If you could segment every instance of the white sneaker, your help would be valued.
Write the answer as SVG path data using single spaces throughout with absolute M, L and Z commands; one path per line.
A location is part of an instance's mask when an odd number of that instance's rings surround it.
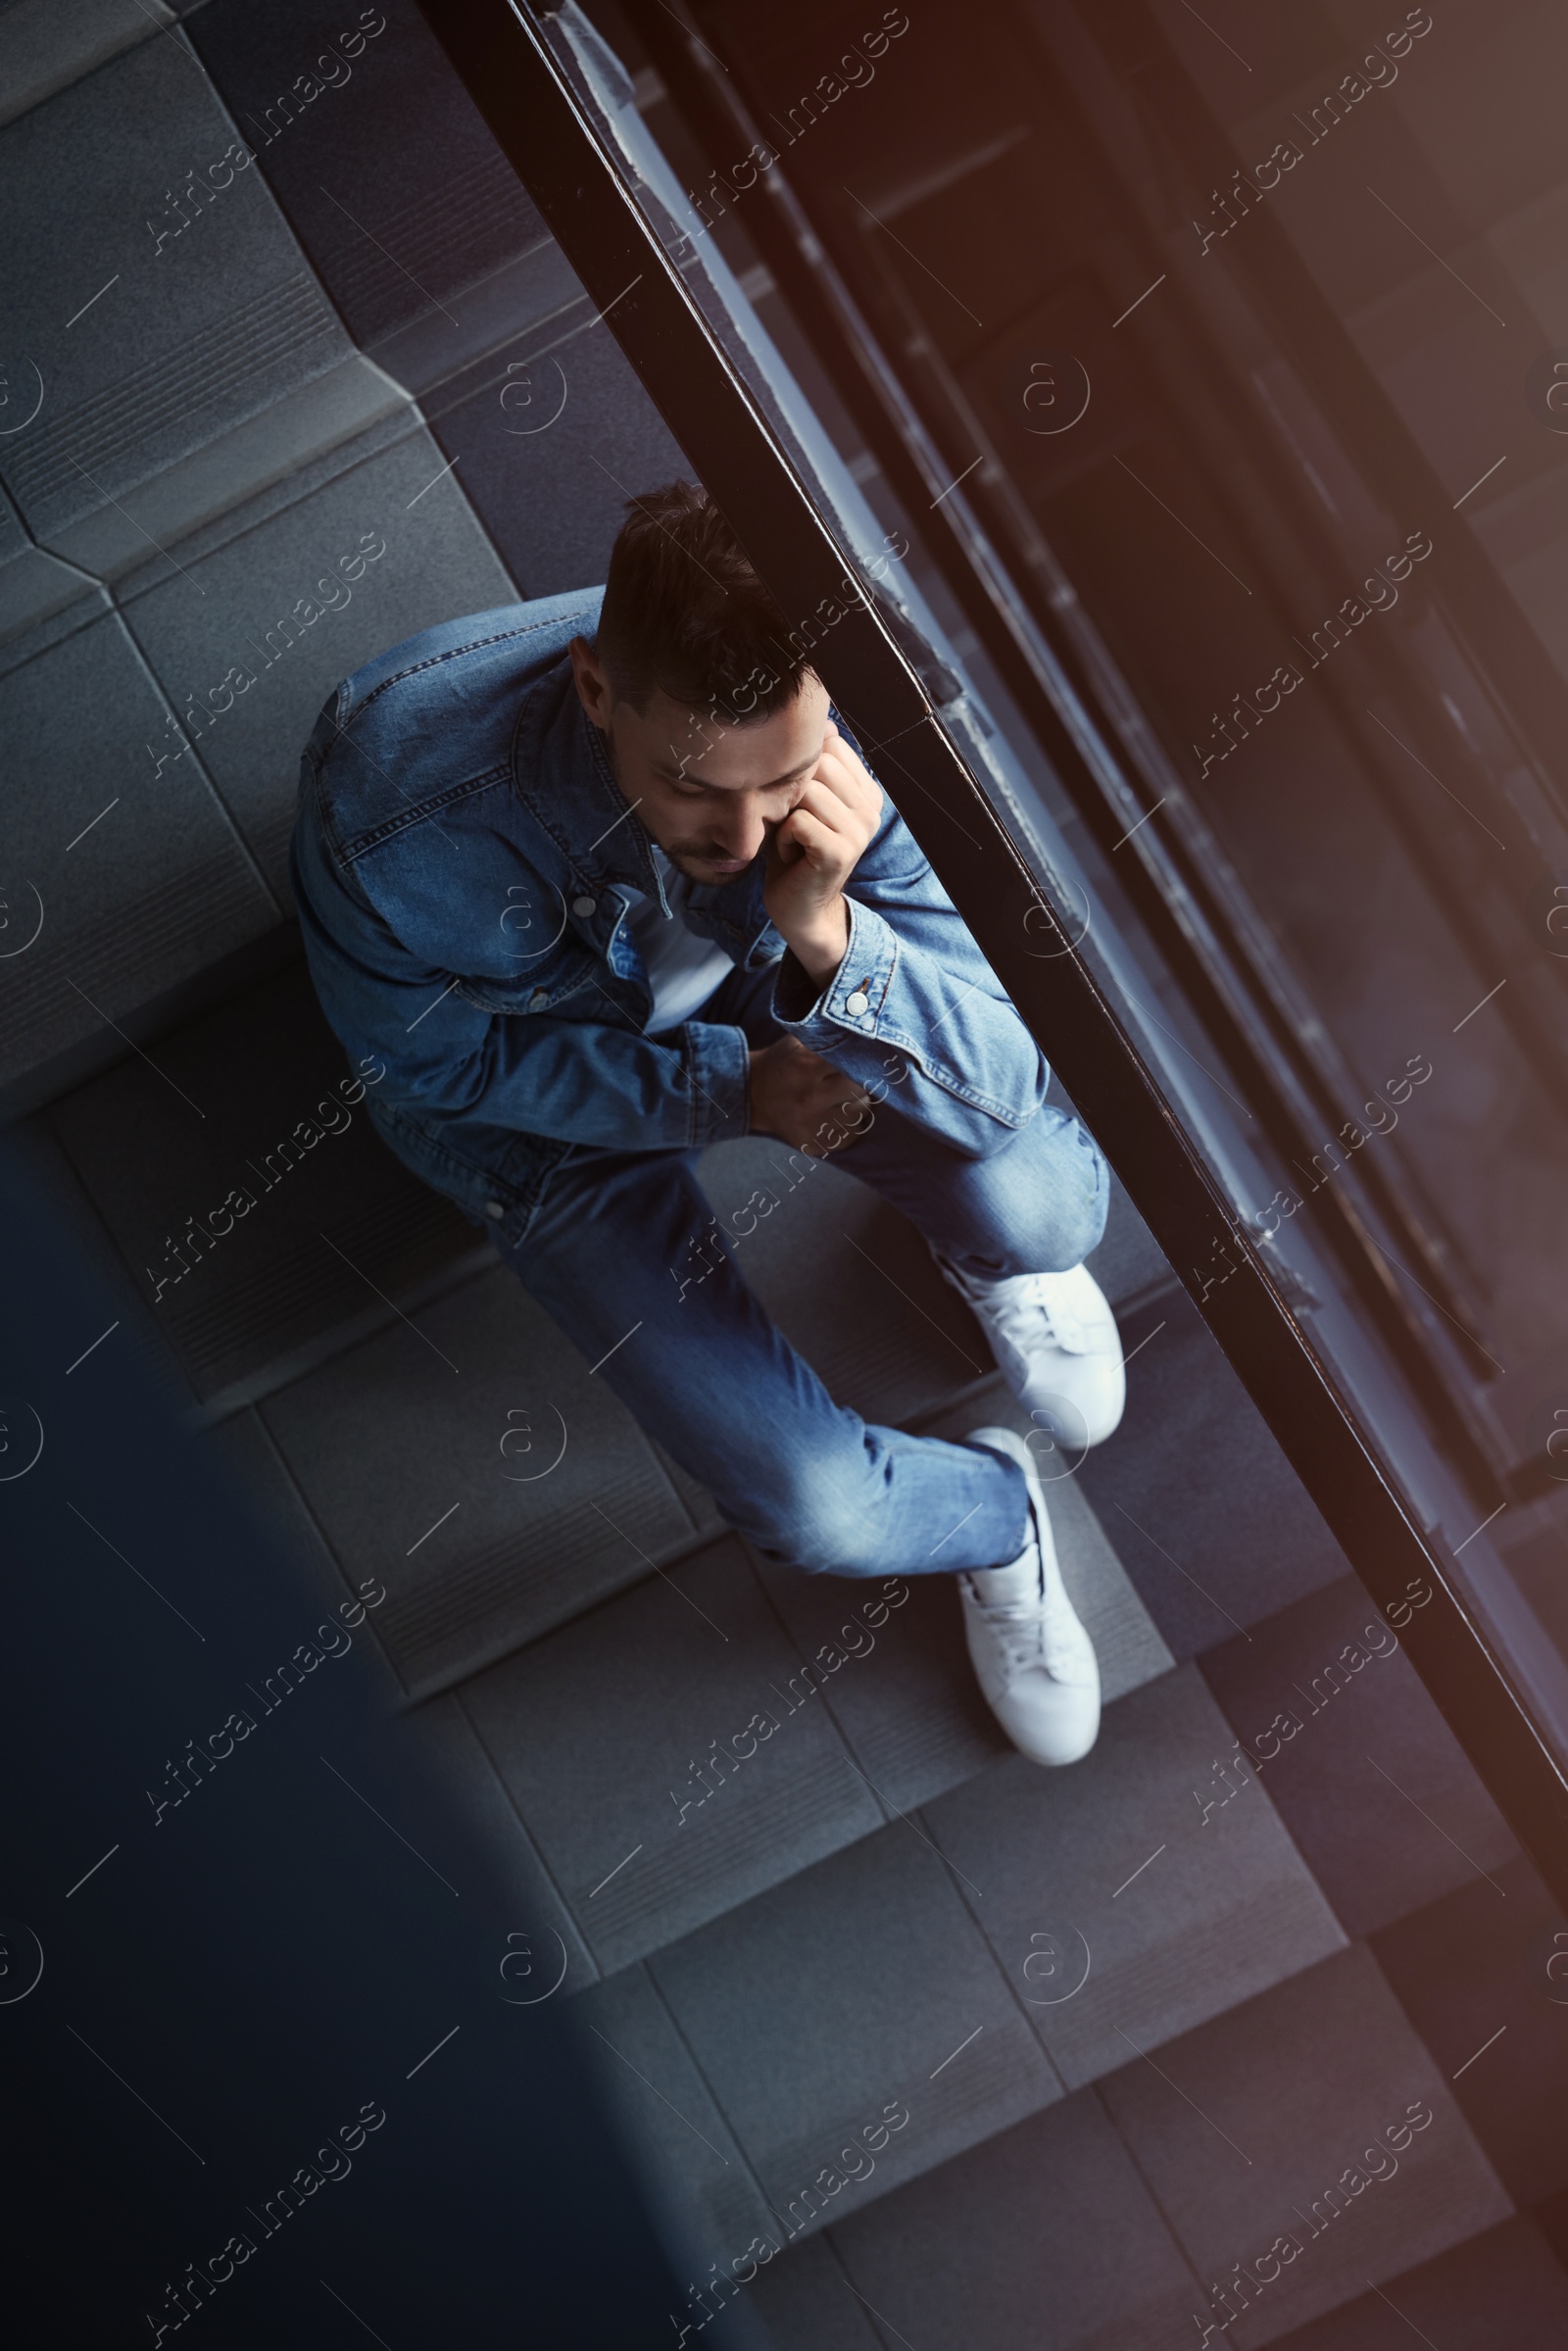
M 1029 1483 L 1031 1537 L 1016 1560 L 1003 1567 L 959 1573 L 958 1580 L 970 1657 L 988 1705 L 1014 1745 L 1028 1758 L 1048 1767 L 1069 1764 L 1087 1755 L 1098 1735 L 1101 1703 L 1100 1681 L 1093 1645 L 1068 1597 L 1058 1565 L 1045 1500 L 1025 1440 L 1004 1427 L 983 1427 L 970 1432 L 962 1442 L 1017 1461 Z
M 1109 1436 L 1120 1422 L 1125 1402 L 1125 1373 L 1119 1336 L 1111 1306 L 1084 1264 L 1060 1273 L 1026 1274 L 988 1282 L 961 1273 L 938 1255 L 935 1260 L 947 1280 L 966 1298 L 982 1324 L 997 1360 L 1015 1398 L 1069 1453 L 1079 1453 Z

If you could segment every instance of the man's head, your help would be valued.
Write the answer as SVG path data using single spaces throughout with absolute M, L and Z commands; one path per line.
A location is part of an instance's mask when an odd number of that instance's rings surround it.
M 573 640 L 570 649 L 577 691 L 589 720 L 600 728 L 617 785 L 654 840 L 692 880 L 719 884 L 751 862 L 795 806 L 823 749 L 829 696 L 808 661 L 790 643 L 787 624 L 706 490 L 679 481 L 634 500 L 613 547 L 597 638 Z

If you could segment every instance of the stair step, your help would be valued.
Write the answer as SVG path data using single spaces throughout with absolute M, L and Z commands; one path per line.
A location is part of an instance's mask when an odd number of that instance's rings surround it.
M 594 307 L 582 301 L 562 318 L 522 335 L 444 386 L 429 405 L 434 434 L 523 597 L 536 598 L 570 592 L 603 579 L 631 485 L 648 486 L 690 475 L 692 468 Z M 521 429 L 541 410 L 546 422 L 538 430 Z M 531 406 L 522 409 L 515 392 L 525 385 Z
M 1365 1948 L 1353 1945 L 1161 2048 L 1157 2067 L 1139 2060 L 891 2193 L 839 2213 L 823 2245 L 786 2248 L 749 2289 L 777 2351 L 814 2348 L 816 2312 L 830 2327 L 854 2292 L 876 2314 L 889 2344 L 916 2340 L 924 2351 L 968 2351 L 983 2307 L 987 2351 L 1145 2351 L 1200 2336 L 1205 2325 L 1252 2351 L 1384 2284 L 1400 2308 L 1396 2277 L 1510 2220 L 1510 2205 L 1446 2084 Z M 1355 2195 L 1328 2193 L 1370 2145 L 1423 2104 L 1433 2120 Z M 1250 2267 L 1285 2236 L 1296 2244 L 1270 2281 L 1221 2306 L 1208 2291 L 1241 2262 Z M 1373 2342 L 1393 2341 L 1387 2302 Z M 1355 2082 L 1354 2113 L 1347 2113 L 1346 2082 Z M 1493 2332 L 1476 2343 L 1533 2338 Z M 1361 2343 L 1329 2330 L 1323 2344 Z
M 427 1765 L 445 1784 L 470 1830 L 485 1840 L 507 1902 L 488 1950 L 495 1966 L 489 1984 L 496 1996 L 521 2008 L 570 1996 L 598 1981 L 598 1970 L 536 1845 L 521 1827 L 505 1785 L 456 1694 L 448 1693 L 419 1708 L 416 1731 Z
M 823 2169 L 864 2174 L 860 2194 L 881 2193 L 1063 2095 L 1063 2086 L 974 1923 L 956 1881 L 917 1827 L 899 1821 L 659 1954 L 647 1964 L 784 2230 L 806 2234 L 831 2219 L 839 2206 Z M 632 2084 L 619 2103 L 630 2128 L 648 2095 Z M 593 1988 L 576 2005 L 591 2025 L 602 1991 Z M 632 2048 L 627 2052 L 658 2089 L 663 2086 Z
M 830 1713 L 819 1703 L 736 1538 L 725 1537 L 663 1577 L 649 1579 L 464 1687 L 463 1700 L 603 1970 L 612 1971 L 883 1823 L 885 1815 L 853 1764 Z M 759 1715 L 776 1727 L 749 1732 L 750 1754 L 725 1768 L 711 1760 L 713 1742 L 741 1739 Z
M 5 480 L 35 539 L 101 578 L 140 561 L 149 536 L 165 547 L 246 487 L 262 450 L 253 425 L 305 395 L 305 409 L 336 368 L 355 379 L 360 424 L 392 393 L 360 359 L 258 174 L 243 171 L 206 198 L 164 204 L 172 157 L 221 161 L 236 133 L 215 91 L 173 39 L 143 41 L 9 125 L 0 158 L 6 218 L 14 223 L 10 310 L 20 341 L 62 393 L 4 458 Z M 68 336 L 62 286 L 102 286 L 119 275 L 96 329 Z M 317 411 L 315 431 L 291 453 L 302 457 L 318 446 L 327 414 Z M 78 169 L 58 171 L 61 157 L 76 158 Z M 329 439 L 353 428 L 345 416 Z
M 1189 2315 L 1202 2300 L 1183 2254 L 1126 2147 L 1090 2091 L 1052 2105 L 866 2208 L 846 2211 L 826 2233 L 785 2244 L 749 2290 L 773 2351 L 815 2351 L 819 2343 L 858 2351 L 894 2351 L 901 2338 L 927 2351 L 971 2351 L 982 2312 L 984 2351 L 1163 2351 L 1199 2341 Z
M 265 1401 L 260 1410 L 307 1499 L 351 1577 L 379 1572 L 391 1592 L 381 1631 L 411 1691 L 442 1688 L 648 1575 L 650 1562 L 698 1532 L 652 1448 L 625 1410 L 518 1284 L 491 1256 L 490 1269 L 429 1304 L 413 1323 L 400 1318 Z
M 163 737 L 167 709 L 121 615 L 111 612 L 63 636 L 46 629 L 12 640 L 0 679 L 0 728 L 8 741 L 29 746 L 27 759 L 11 761 L 0 789 L 0 816 L 10 866 L 7 919 L 11 950 L 0 965 L 0 1082 L 12 1084 L 197 974 L 225 952 L 273 928 L 280 916 L 210 787 L 190 761 L 169 768 L 156 787 L 146 742 Z M 193 1134 L 200 1122 L 186 1106 L 180 1111 Z
M 737 1539 L 726 1535 L 650 1580 L 643 1571 L 629 1590 L 464 1685 L 462 1696 L 603 1968 L 612 1972 L 967 1779 L 1007 1749 L 975 1688 L 950 1577 L 851 1581 L 758 1570 Z M 1106 1688 L 1112 1697 L 1171 1662 L 1084 1501 L 1058 1506 L 1057 1535 L 1064 1575 L 1091 1628 L 1108 1626 Z
M 0 21 L 0 123 L 9 122 L 108 61 L 114 55 L 162 29 L 155 17 L 127 18 L 115 8 L 99 6 L 62 12 L 49 6 L 47 0 L 14 0 Z
M 121 588 L 126 622 L 177 711 L 194 689 L 199 715 L 187 720 L 202 765 L 282 906 L 292 906 L 287 857 L 298 798 L 300 756 L 320 709 L 340 679 L 410 634 L 458 613 L 506 605 L 514 595 L 510 578 L 465 498 L 450 481 L 431 488 L 447 457 L 411 404 L 399 403 L 369 430 L 342 436 L 308 467 L 303 463 L 172 546 L 171 563 L 151 554 Z M 207 692 L 228 676 L 234 663 L 228 707 L 215 715 L 204 708 Z M 159 751 L 178 752 L 180 738 L 160 728 L 154 736 Z
M 376 1137 L 353 1086 L 346 1057 L 320 1014 L 304 964 L 298 962 L 159 1043 L 151 1061 L 138 1054 L 75 1091 L 40 1121 L 59 1143 L 120 1249 L 150 1321 L 161 1328 L 197 1396 L 214 1406 L 266 1386 L 272 1366 L 332 1345 L 345 1330 L 388 1314 L 383 1297 L 471 1260 L 479 1237 L 449 1203 L 407 1173 Z M 212 1220 L 233 1194 L 227 1232 L 214 1232 Z
M 1188 1664 L 1113 1703 L 1092 1756 L 1069 1771 L 1049 1774 L 1013 1754 L 931 1804 L 796 1874 L 653 1954 L 647 1963 L 775 2208 L 782 2210 L 840 2155 L 845 2134 L 901 2099 L 910 2120 L 874 2164 L 878 2194 L 1044 2105 L 1186 2033 L 1346 1945 L 1346 1938 L 1262 1790 L 1201 1824 L 1190 1788 L 1224 1740 L 1226 1726 L 1196 1668 Z M 826 2196 L 792 2216 L 801 2232 L 831 2217 Z M 598 1991 L 582 1995 L 591 2022 Z
M 1543 2094 L 1543 2085 L 1561 2080 L 1564 2010 L 1568 2005 L 1561 1909 L 1526 1859 L 1487 1864 L 1488 1871 L 1371 1936 L 1371 1948 L 1403 2007 L 1454 2088 L 1455 2096 L 1506 2186 L 1519 2204 L 1568 2199 L 1568 2154 L 1557 2097 Z
M 980 1693 L 968 1661 L 957 1595 L 946 1576 L 912 1577 L 904 1585 L 909 1596 L 880 1634 L 858 1620 L 858 1585 L 762 1566 L 758 1570 L 804 1658 L 849 1656 L 877 1639 L 897 1640 L 896 1671 L 861 1674 L 833 1668 L 825 1695 L 861 1767 L 891 1809 L 902 1811 L 930 1800 L 1011 1750 Z M 1096 1646 L 1106 1703 L 1168 1669 L 1173 1661 L 1086 1501 L 1071 1484 L 1051 1488 L 1049 1506 L 1064 1581 Z M 965 1426 L 999 1422 L 1028 1431 L 1027 1419 L 1004 1393 L 962 1415 Z M 939 1421 L 930 1434 L 952 1435 Z
M 1085 1456 L 1075 1476 L 1170 1649 L 1179 1659 L 1200 1653 L 1349 1573 L 1348 1563 L 1186 1292 L 1173 1288 L 1134 1305 L 1119 1318 L 1128 1361 L 1126 1412 L 1118 1431 Z
M 1190 2035 L 1163 2062 L 1168 2082 L 1150 2066 L 1130 2065 L 1101 2086 L 1103 2100 L 1202 2278 L 1212 2279 L 1288 2229 L 1301 2239 L 1302 2253 L 1273 2284 L 1242 2337 L 1255 2343 L 1361 2292 L 1362 2288 L 1509 2216 L 1510 2204 L 1443 2077 L 1367 1950 L 1353 1947 Z M 1409 2111 L 1424 2103 L 1435 2119 L 1398 2156 L 1398 2174 L 1364 2190 L 1335 2219 L 1324 2191 Z
M 617 2108 L 628 2095 L 638 2099 L 649 2158 L 646 2175 L 656 2206 L 668 2214 L 682 2233 L 690 2232 L 708 2260 L 710 2245 L 742 2248 L 760 2233 L 775 2239 L 779 2232 L 762 2191 L 710 2088 L 662 1996 L 644 1970 L 634 1967 L 597 1988 L 591 2018 L 579 2002 L 576 2012 L 585 2024 L 583 2041 L 611 2104 Z M 657 2183 L 678 2180 L 681 2193 L 671 2199 Z M 659 2082 L 659 2096 L 648 2095 L 647 2083 Z
M 1156 2045 L 1344 1944 L 1346 1937 L 1259 1783 L 1205 1820 L 1193 1796 L 1227 1748 L 1228 1726 L 1195 1666 L 1186 1665 L 1131 1693 L 1108 1710 L 1099 1745 L 1083 1766 L 1046 1777 L 1018 1757 L 1009 1758 L 925 1809 L 928 1832 L 965 1881 L 979 1886 L 975 1913 L 1065 2082 L 1073 2088 L 1127 2062 L 1130 2049 Z
M 275 0 L 267 10 L 211 7 L 192 20 L 191 32 L 204 65 L 256 150 L 257 164 L 361 348 L 372 349 L 444 305 L 461 319 L 464 290 L 544 238 L 543 223 L 421 19 L 411 8 L 388 11 L 381 26 L 307 107 L 280 98 L 299 74 L 300 61 L 320 49 L 320 19 L 307 0 Z
M 1537 2221 L 1522 2216 L 1469 2237 L 1389 2282 L 1387 2293 L 1375 2288 L 1325 2317 L 1275 2340 L 1272 2351 L 1388 2351 L 1391 2302 L 1410 2330 L 1448 2351 L 1497 2351 L 1497 2345 L 1541 2345 L 1568 2340 L 1568 2276 Z
M 1348 1576 L 1204 1652 L 1202 1672 L 1243 1747 L 1348 1933 L 1364 1937 L 1460 1886 L 1475 1886 L 1479 1873 L 1494 1875 L 1518 1853 L 1515 1838 L 1404 1654 L 1398 1631 L 1374 1607 L 1359 1581 Z M 1204 1788 L 1204 1797 L 1227 1795 L 1216 1775 Z

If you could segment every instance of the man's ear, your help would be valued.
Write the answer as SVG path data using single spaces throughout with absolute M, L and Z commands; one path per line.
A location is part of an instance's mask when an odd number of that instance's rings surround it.
M 613 697 L 608 676 L 599 659 L 595 646 L 580 636 L 571 640 L 568 646 L 576 691 L 586 714 L 593 723 L 608 732 Z

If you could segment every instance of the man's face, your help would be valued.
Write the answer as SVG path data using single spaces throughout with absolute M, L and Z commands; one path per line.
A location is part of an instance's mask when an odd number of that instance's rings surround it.
M 654 840 L 677 867 L 696 883 L 718 884 L 732 878 L 753 861 L 797 804 L 822 753 L 830 698 L 818 679 L 808 673 L 793 701 L 767 717 L 737 725 L 685 708 L 658 691 L 644 713 L 612 698 L 608 677 L 583 638 L 569 646 L 577 690 L 590 722 L 600 727 L 616 784 Z

